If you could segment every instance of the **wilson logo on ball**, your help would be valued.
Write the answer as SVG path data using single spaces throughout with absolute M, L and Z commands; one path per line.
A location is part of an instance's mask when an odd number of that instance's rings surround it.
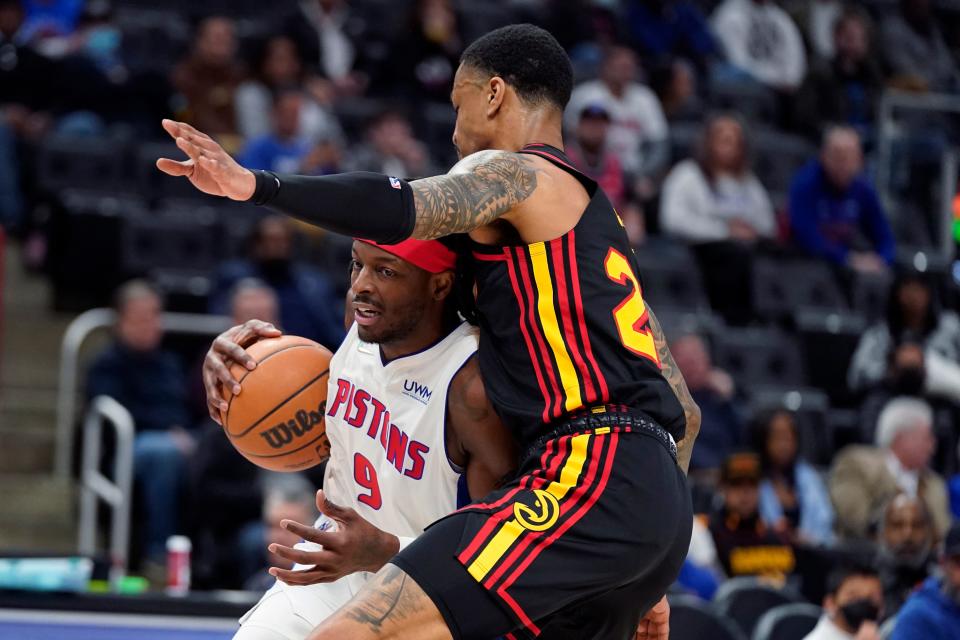
M 294 418 L 287 421 L 279 423 L 260 433 L 269 446 L 275 449 L 279 449 L 292 442 L 294 438 L 298 438 L 312 431 L 314 427 L 323 422 L 326 402 L 324 400 L 319 406 L 317 411 L 300 409 L 294 414 Z

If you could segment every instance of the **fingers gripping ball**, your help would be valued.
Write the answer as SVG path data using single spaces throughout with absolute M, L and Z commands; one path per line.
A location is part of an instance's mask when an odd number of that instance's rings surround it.
M 229 406 L 222 414 L 222 422 L 225 433 L 237 450 L 257 466 L 278 471 L 297 471 L 317 465 L 329 455 L 330 443 L 325 431 L 324 420 L 331 351 L 313 341 L 295 336 L 285 336 L 258 341 L 246 350 L 258 363 L 251 372 L 239 364 L 232 365 L 231 372 L 241 386 L 241 393 L 235 396 L 225 389 L 223 395 Z

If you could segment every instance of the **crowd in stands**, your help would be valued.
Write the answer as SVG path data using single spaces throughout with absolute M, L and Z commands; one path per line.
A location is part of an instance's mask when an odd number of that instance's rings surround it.
M 838 0 L 507 0 L 483 3 L 452 0 L 320 0 L 160 4 L 126 0 L 0 0 L 0 223 L 20 241 L 27 264 L 50 275 L 60 309 L 78 310 L 104 304 L 112 291 L 118 315 L 114 343 L 88 367 L 86 395 L 111 394 L 134 413 L 143 558 L 159 563 L 167 534 L 186 531 L 195 541 L 196 585 L 209 588 L 260 585 L 279 516 L 310 522 L 318 472 L 305 479 L 276 478 L 243 461 L 207 416 L 197 371 L 201 354 L 168 351 L 159 320 L 163 309 L 208 312 L 243 320 L 256 317 L 335 348 L 342 336 L 346 240 L 238 205 L 220 202 L 158 175 L 151 163 L 168 152 L 159 118 L 180 117 L 216 138 L 247 167 L 320 175 L 356 169 L 417 178 L 446 170 L 455 159 L 449 93 L 461 50 L 477 35 L 508 22 L 531 21 L 550 29 L 571 54 L 577 82 L 564 119 L 568 155 L 613 201 L 636 252 L 648 302 L 656 309 L 704 420 L 689 476 L 698 515 L 689 557 L 677 588 L 710 600 L 729 578 L 752 576 L 777 581 L 824 608 L 810 639 L 877 638 L 883 620 L 896 619 L 893 638 L 960 637 L 960 427 L 960 331 L 950 260 L 943 255 L 941 156 L 957 142 L 955 121 L 941 112 L 903 118 L 892 141 L 880 122 L 880 104 L 886 92 L 956 96 L 959 90 L 960 14 L 952 4 L 921 0 L 845 3 Z M 896 150 L 884 184 L 876 181 L 884 143 Z

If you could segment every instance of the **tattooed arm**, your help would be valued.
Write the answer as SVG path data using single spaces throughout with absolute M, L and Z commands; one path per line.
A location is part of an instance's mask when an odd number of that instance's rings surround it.
M 413 190 L 416 218 L 413 237 L 427 239 L 467 232 L 492 222 L 532 195 L 537 186 L 537 171 L 534 160 L 528 155 L 499 151 L 482 151 L 463 158 L 448 174 L 414 181 L 410 183 Z
M 678 399 L 684 411 L 686 422 L 686 428 L 684 437 L 678 444 L 678 462 L 685 473 L 688 471 L 694 443 L 699 432 L 701 424 L 701 411 L 691 395 L 683 377 L 670 351 L 664 332 L 652 310 L 648 307 L 649 319 L 661 365 L 661 373 L 666 378 Z

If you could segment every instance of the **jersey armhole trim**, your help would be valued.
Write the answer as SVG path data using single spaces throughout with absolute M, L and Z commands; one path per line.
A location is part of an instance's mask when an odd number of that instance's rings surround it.
M 463 475 L 467 469 L 456 464 L 451 459 L 449 455 L 448 445 L 449 415 L 450 411 L 449 404 L 449 394 L 454 380 L 469 362 L 473 358 L 477 356 L 477 351 L 473 351 L 469 355 L 460 365 L 451 377 L 448 383 L 445 395 L 445 406 L 443 424 L 443 438 L 445 459 L 450 467 L 456 474 Z

